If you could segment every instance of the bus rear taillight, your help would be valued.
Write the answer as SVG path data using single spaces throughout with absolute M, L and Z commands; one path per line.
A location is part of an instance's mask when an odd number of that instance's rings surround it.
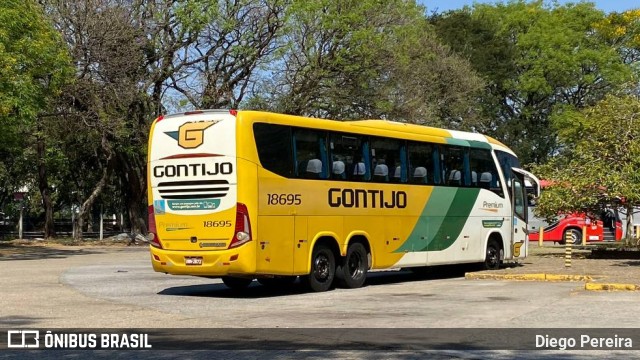
M 148 208 L 148 230 L 147 239 L 151 245 L 162 250 L 162 246 L 158 237 L 156 227 L 154 208 L 151 204 Z
M 252 240 L 250 220 L 248 212 L 246 205 L 241 203 L 237 203 L 237 205 L 235 231 L 234 235 L 228 248 L 234 248 Z

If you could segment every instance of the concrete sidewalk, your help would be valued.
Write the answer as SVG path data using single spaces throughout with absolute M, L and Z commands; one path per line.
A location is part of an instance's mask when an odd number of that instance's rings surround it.
M 565 247 L 561 246 L 538 247 L 534 245 L 530 245 L 528 258 L 516 264 L 506 264 L 503 269 L 492 271 L 483 271 L 468 273 L 464 276 L 468 279 L 490 279 L 513 280 L 546 281 L 580 281 L 585 282 L 585 290 L 623 290 L 630 291 L 640 290 L 640 260 L 634 259 L 602 259 L 590 258 L 591 251 L 583 248 L 572 249 L 570 267 L 565 266 L 569 263 L 565 260 Z

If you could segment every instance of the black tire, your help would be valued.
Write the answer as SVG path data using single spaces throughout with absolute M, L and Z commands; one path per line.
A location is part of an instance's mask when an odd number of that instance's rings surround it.
M 563 239 L 562 244 L 565 244 L 566 235 L 569 233 L 572 239 L 572 244 L 575 245 L 581 245 L 582 243 L 582 233 L 580 230 L 574 229 L 569 229 L 568 231 L 567 229 L 563 235 Z
M 253 280 L 254 279 L 249 278 L 235 277 L 229 276 L 225 276 L 221 278 L 223 279 L 222 280 L 225 285 L 231 289 L 236 290 L 241 290 L 245 289 L 250 285 Z
M 330 248 L 325 245 L 320 244 L 315 247 L 312 254 L 311 265 L 311 270 L 310 274 L 304 277 L 303 280 L 306 286 L 311 290 L 315 292 L 323 292 L 329 290 L 335 277 L 336 269 L 336 263 L 334 254 Z
M 285 288 L 289 286 L 294 283 L 298 276 L 277 276 L 272 278 L 258 278 L 257 281 L 262 285 L 266 287 L 273 288 Z
M 485 260 L 483 264 L 484 269 L 489 270 L 496 270 L 500 268 L 501 262 L 501 249 L 499 246 L 497 241 L 492 239 L 488 242 L 486 251 Z
M 367 273 L 369 265 L 368 254 L 364 245 L 357 242 L 352 244 L 348 247 L 346 256 L 342 258 L 342 262 L 337 270 L 338 277 L 341 285 L 347 288 L 358 288 L 362 286 L 366 280 Z

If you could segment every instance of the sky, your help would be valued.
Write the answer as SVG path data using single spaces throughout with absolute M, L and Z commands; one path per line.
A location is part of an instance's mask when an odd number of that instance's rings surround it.
M 474 2 L 485 3 L 508 2 L 506 1 L 485 1 L 463 0 L 417 0 L 427 7 L 427 13 L 437 10 L 438 12 L 459 9 L 466 5 L 472 5 Z M 611 11 L 619 12 L 631 9 L 640 8 L 640 1 L 636 0 L 602 0 L 594 1 L 590 1 L 591 2 L 595 3 L 597 8 L 607 12 L 613 12 Z M 576 0 L 574 1 L 561 1 L 558 3 L 580 2 Z

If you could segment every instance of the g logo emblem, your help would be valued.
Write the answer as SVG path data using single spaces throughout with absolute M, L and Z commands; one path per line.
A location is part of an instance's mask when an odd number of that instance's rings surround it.
M 521 252 L 521 247 L 523 246 L 523 242 L 518 242 L 513 245 L 513 252 L 515 257 L 519 257 Z
M 204 130 L 205 130 L 220 121 L 204 121 L 202 122 L 189 122 L 185 123 L 179 127 L 178 131 L 168 132 L 166 134 L 178 141 L 179 146 L 185 149 L 193 149 L 198 147 L 203 144 L 204 138 Z

